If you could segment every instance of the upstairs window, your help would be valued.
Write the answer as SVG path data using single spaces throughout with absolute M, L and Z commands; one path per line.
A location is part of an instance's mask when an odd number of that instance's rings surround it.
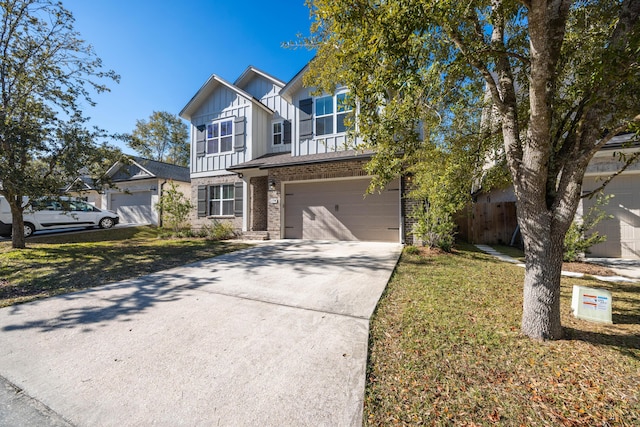
M 215 154 L 229 152 L 233 149 L 233 119 L 226 119 L 219 121 L 207 125 L 206 142 L 206 154 Z
M 273 145 L 281 145 L 283 142 L 283 124 L 282 120 L 277 122 L 272 123 L 272 136 L 273 134 L 272 141 Z
M 332 134 L 334 129 L 333 124 L 334 119 L 333 96 L 324 96 L 315 100 L 315 115 L 316 135 L 321 135 Z
M 342 133 L 347 131 L 345 124 L 345 118 L 351 110 L 349 103 L 349 97 L 347 91 L 333 96 L 324 96 L 315 99 L 315 135 L 319 136 L 323 135 L 327 135 L 335 133 Z
M 336 109 L 337 113 L 336 118 L 336 131 L 339 133 L 346 132 L 345 119 L 347 115 L 352 109 L 349 104 L 349 98 L 348 93 L 341 93 L 336 96 Z

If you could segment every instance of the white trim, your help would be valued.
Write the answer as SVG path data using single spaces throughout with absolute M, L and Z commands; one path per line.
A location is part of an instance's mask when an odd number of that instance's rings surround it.
M 270 144 L 272 148 L 275 147 L 281 147 L 285 145 L 284 140 L 284 119 L 276 119 L 271 121 L 271 131 Z M 276 144 L 274 140 L 276 133 L 274 127 L 277 124 L 281 125 L 280 126 L 280 133 L 279 131 L 280 139 L 280 143 Z
M 251 65 L 234 81 L 233 85 L 238 87 L 243 84 L 246 79 L 248 79 L 250 74 L 254 74 L 262 77 L 274 84 L 280 88 L 283 88 L 286 84 L 286 83 L 273 76 L 272 76 L 261 70 Z
M 234 217 L 234 214 L 225 214 L 221 212 L 224 210 L 224 202 L 228 202 L 231 201 L 232 205 L 232 212 L 234 207 L 233 203 L 235 202 L 235 190 L 234 183 L 219 183 L 214 184 L 210 184 L 206 185 L 207 191 L 207 198 L 206 198 L 208 217 L 219 218 L 229 218 Z M 226 186 L 230 187 L 234 190 L 231 198 L 224 198 L 224 187 Z M 219 200 L 220 208 L 218 212 L 214 213 L 211 212 L 211 203 Z M 219 188 L 220 194 L 220 198 L 211 198 L 211 192 L 213 188 Z
M 313 131 L 314 139 L 320 138 L 324 138 L 328 136 L 338 135 L 342 135 L 346 133 L 346 130 L 338 132 L 338 115 L 345 115 L 354 110 L 352 109 L 341 112 L 338 111 L 338 96 L 348 94 L 350 90 L 344 88 L 336 91 L 332 96 L 325 93 L 319 96 L 314 96 L 312 105 L 313 107 L 312 114 L 313 122 Z M 332 101 L 332 113 L 326 114 L 318 115 L 316 108 L 316 103 L 318 99 L 331 97 Z M 330 115 L 332 118 L 332 132 L 319 134 L 317 130 L 317 119 L 329 117 Z
M 191 122 L 193 114 L 205 99 L 213 93 L 218 85 L 224 86 L 264 110 L 269 114 L 273 114 L 275 112 L 255 98 L 250 94 L 216 75 L 212 74 L 202 87 L 201 87 L 187 104 L 180 112 L 179 116 L 184 119 Z
M 235 135 L 234 133 L 235 129 L 234 122 L 235 116 L 232 116 L 214 120 L 206 124 L 205 135 L 205 156 L 211 156 L 224 155 L 228 153 L 233 153 L 234 149 Z M 222 139 L 221 130 L 221 124 L 224 122 L 231 122 L 231 127 L 230 134 L 224 136 L 229 136 L 231 139 L 230 146 L 230 150 L 221 151 L 221 143 Z M 209 141 L 216 140 L 218 145 L 218 152 L 208 153 Z M 218 131 L 219 135 L 216 137 L 209 138 L 209 132 L 210 126 L 213 127 L 214 125 L 218 125 Z
M 225 169 L 218 169 L 220 170 L 216 170 L 197 172 L 191 173 L 190 176 L 191 180 L 195 179 L 196 178 L 205 178 L 212 177 L 225 176 L 236 175 L 235 173 L 231 173 Z

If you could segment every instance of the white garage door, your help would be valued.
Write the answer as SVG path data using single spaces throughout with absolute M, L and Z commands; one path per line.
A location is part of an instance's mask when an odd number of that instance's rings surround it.
M 317 239 L 322 240 L 350 240 L 400 242 L 400 205 L 399 181 L 397 180 L 389 184 L 381 194 L 364 195 L 369 184 L 370 179 L 352 179 L 346 180 L 288 184 L 285 187 L 285 238 Z
M 593 246 L 591 250 L 591 256 L 631 258 L 640 259 L 640 189 L 637 175 L 620 175 L 612 180 L 605 188 L 605 194 L 615 195 L 603 209 L 614 218 L 602 220 L 595 229 L 602 235 L 608 236 L 606 242 Z M 596 188 L 602 181 L 595 182 L 591 177 L 585 180 L 585 189 Z M 584 213 L 594 204 L 595 200 L 584 199 Z
M 122 193 L 113 193 L 111 196 L 111 209 L 117 212 L 120 218 L 120 223 L 153 224 L 157 223 L 156 216 L 151 207 L 151 194 L 150 190 L 145 192 L 134 192 L 130 194 Z

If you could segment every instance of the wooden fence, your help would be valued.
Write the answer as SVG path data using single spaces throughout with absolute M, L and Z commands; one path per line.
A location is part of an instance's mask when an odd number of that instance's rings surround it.
M 492 203 L 474 203 L 470 205 L 460 214 L 456 220 L 459 228 L 458 235 L 461 238 L 471 243 L 478 244 L 509 244 L 517 227 L 516 206 L 516 202 L 496 202 Z

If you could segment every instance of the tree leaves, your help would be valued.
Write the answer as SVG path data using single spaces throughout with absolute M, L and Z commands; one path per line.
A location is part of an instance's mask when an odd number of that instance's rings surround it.
M 154 111 L 151 115 L 148 121 L 144 120 L 137 120 L 135 129 L 129 139 L 128 145 L 142 156 L 154 160 L 161 161 L 182 166 L 187 166 L 189 162 L 189 138 L 188 129 L 185 123 L 178 117 L 168 112 L 162 111 Z
M 73 29 L 73 16 L 58 2 L 51 0 L 7 0 L 0 3 L 2 25 L 0 29 L 0 169 L 0 193 L 13 205 L 14 223 L 13 244 L 17 247 L 24 247 L 21 214 L 22 210 L 21 201 L 23 196 L 35 196 L 58 193 L 60 189 L 77 177 L 82 168 L 92 168 L 102 162 L 93 156 L 97 153 L 105 154 L 108 146 L 104 144 L 98 149 L 97 140 L 110 137 L 100 129 L 88 130 L 83 112 L 83 103 L 94 104 L 89 95 L 92 89 L 98 93 L 108 90 L 102 79 L 118 81 L 119 77 L 115 72 L 102 70 L 102 64 L 90 45 L 86 44 Z

